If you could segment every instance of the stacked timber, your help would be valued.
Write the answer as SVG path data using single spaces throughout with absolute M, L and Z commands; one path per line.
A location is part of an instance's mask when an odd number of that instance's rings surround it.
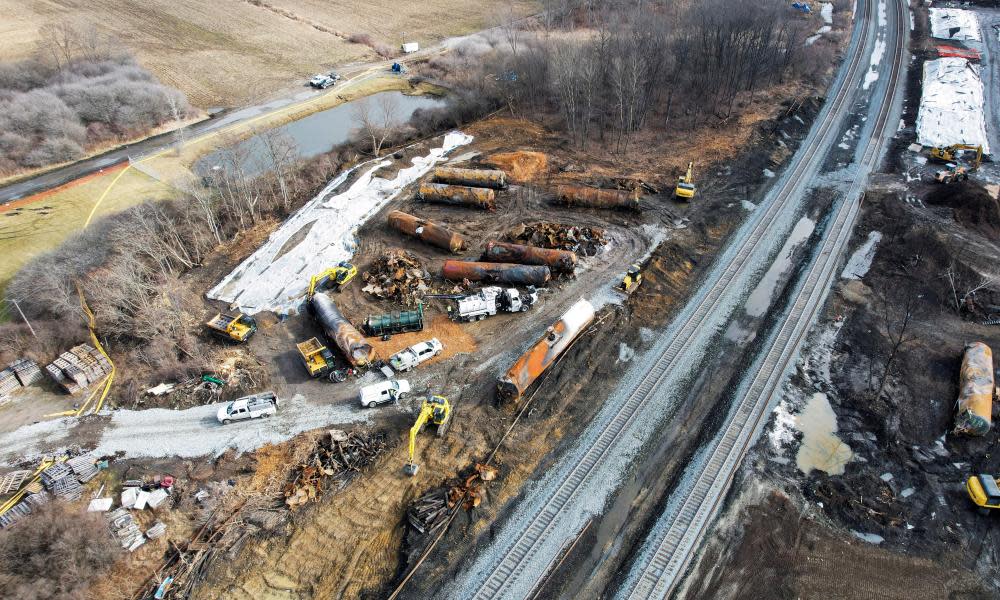
M 111 365 L 107 358 L 99 351 L 87 344 L 81 344 L 62 354 L 52 363 L 46 366 L 46 371 L 54 381 L 71 394 L 76 394 L 90 385 L 102 379 L 111 372 Z

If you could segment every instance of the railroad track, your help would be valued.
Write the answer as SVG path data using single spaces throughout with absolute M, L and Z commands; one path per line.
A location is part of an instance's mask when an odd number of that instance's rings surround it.
M 875 124 L 859 163 L 859 173 L 837 211 L 812 265 L 780 327 L 770 349 L 756 367 L 756 373 L 728 423 L 724 426 L 695 481 L 684 491 L 669 526 L 664 529 L 652 550 L 639 554 L 645 563 L 631 590 L 626 588 L 620 596 L 631 599 L 664 598 L 671 594 L 680 580 L 711 520 L 723 499 L 744 456 L 766 422 L 767 410 L 798 353 L 813 321 L 822 308 L 841 256 L 849 240 L 860 209 L 861 194 L 868 176 L 877 165 L 887 131 L 889 118 L 899 90 L 897 85 L 905 41 L 903 5 L 900 0 L 886 0 L 896 15 L 892 62 L 887 87 Z
M 747 225 L 752 229 L 723 253 L 704 284 L 708 289 L 698 300 L 696 308 L 692 303 L 681 315 L 682 324 L 652 367 L 643 375 L 612 417 L 597 435 L 596 441 L 571 466 L 568 474 L 552 494 L 535 513 L 476 589 L 474 598 L 509 598 L 511 586 L 525 574 L 526 566 L 538 564 L 537 555 L 541 543 L 551 534 L 557 517 L 587 480 L 589 476 L 607 455 L 615 442 L 634 420 L 684 353 L 694 344 L 696 335 L 715 314 L 723 301 L 723 294 L 755 256 L 755 252 L 776 220 L 804 191 L 809 176 L 817 171 L 827 152 L 834 144 L 846 111 L 861 81 L 864 60 L 874 30 L 871 26 L 876 6 L 871 0 L 858 0 L 860 17 L 856 25 L 862 32 L 852 43 L 850 56 L 838 80 L 839 86 L 804 143 L 793 166 L 782 178 L 777 193 L 770 195 L 770 202 L 758 208 Z M 552 557 L 545 557 L 544 563 L 547 567 Z

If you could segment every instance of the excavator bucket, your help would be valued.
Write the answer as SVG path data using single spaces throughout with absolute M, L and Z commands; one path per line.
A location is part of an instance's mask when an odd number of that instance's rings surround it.
M 420 467 L 415 463 L 408 463 L 404 465 L 403 470 L 405 474 L 412 477 L 416 475 Z

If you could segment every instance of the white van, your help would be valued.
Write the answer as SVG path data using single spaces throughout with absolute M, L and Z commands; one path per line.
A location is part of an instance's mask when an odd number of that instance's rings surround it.
M 361 405 L 365 407 L 372 408 L 379 404 L 390 402 L 395 402 L 401 399 L 410 392 L 410 383 L 406 380 L 390 380 L 370 385 L 360 388 L 359 397 Z

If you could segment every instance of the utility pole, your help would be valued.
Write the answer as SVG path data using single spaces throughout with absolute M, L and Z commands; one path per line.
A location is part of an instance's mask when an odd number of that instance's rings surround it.
M 35 338 L 38 337 L 35 331 L 18 304 L 17 300 L 9 299 L 9 301 L 13 304 Z

